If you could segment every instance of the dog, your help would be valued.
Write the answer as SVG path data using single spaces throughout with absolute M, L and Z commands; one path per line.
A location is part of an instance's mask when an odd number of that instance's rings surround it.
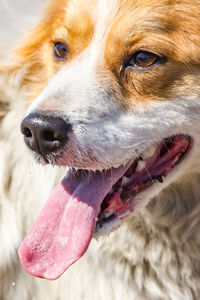
M 0 128 L 1 144 L 1 265 L 1 300 L 18 299 L 22 300 L 63 299 L 200 299 L 200 240 L 199 236 L 200 222 L 200 163 L 200 57 L 199 53 L 200 35 L 200 1 L 135 0 L 91 0 L 51 0 L 43 18 L 22 40 L 15 52 L 17 61 L 1 70 L 1 124 Z

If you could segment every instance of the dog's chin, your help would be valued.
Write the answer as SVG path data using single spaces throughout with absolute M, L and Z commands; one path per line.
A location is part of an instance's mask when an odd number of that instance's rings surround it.
M 123 219 L 129 216 L 135 209 L 145 205 L 146 202 L 158 193 L 170 183 L 172 177 L 176 178 L 176 170 L 180 168 L 184 163 L 185 159 L 191 150 L 193 145 L 193 140 L 190 136 L 182 134 L 166 137 L 159 143 L 154 144 L 137 158 L 134 158 L 128 162 L 124 162 L 121 166 L 125 169 L 123 175 L 117 181 L 113 183 L 112 188 L 102 201 L 94 233 L 95 238 L 102 234 L 106 234 L 121 224 Z M 83 176 L 92 176 L 93 172 L 107 172 L 108 170 L 100 170 L 97 166 L 95 170 L 90 167 L 81 168 L 72 165 L 73 167 L 70 172 L 76 176 L 77 172 Z M 60 161 L 60 157 L 55 155 L 44 157 L 37 155 L 36 159 L 39 163 L 43 164 L 62 165 L 56 161 Z M 116 166 L 110 168 L 111 172 L 115 172 Z M 63 165 L 66 165 L 65 161 Z

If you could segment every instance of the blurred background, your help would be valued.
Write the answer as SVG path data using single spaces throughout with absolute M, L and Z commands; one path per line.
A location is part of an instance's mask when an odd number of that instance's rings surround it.
M 0 62 L 7 62 L 11 59 L 10 52 L 11 49 L 16 46 L 18 41 L 25 32 L 37 23 L 38 19 L 42 17 L 43 10 L 48 0 L 0 0 Z

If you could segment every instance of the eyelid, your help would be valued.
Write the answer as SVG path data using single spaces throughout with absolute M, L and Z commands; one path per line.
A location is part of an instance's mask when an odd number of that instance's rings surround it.
M 52 45 L 56 43 L 61 43 L 67 46 L 68 46 L 66 41 L 64 39 L 60 38 L 54 38 L 50 40 L 50 42 Z
M 134 52 L 125 59 L 125 62 L 123 67 L 124 69 L 128 67 L 137 68 L 135 69 L 145 70 L 149 69 L 155 65 L 159 64 L 159 63 L 163 64 L 167 61 L 167 57 L 161 54 L 159 54 L 155 52 L 150 50 L 150 49 L 141 48 L 134 51 Z M 151 65 L 147 67 L 140 67 L 135 65 L 135 66 L 130 64 L 130 61 L 136 57 L 139 53 L 148 53 L 153 56 L 154 55 L 157 60 L 156 62 Z

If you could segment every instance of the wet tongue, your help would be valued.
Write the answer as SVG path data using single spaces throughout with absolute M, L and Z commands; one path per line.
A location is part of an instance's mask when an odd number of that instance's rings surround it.
M 92 237 L 101 203 L 106 195 L 110 190 L 112 186 L 124 173 L 128 166 L 115 169 L 111 169 L 105 172 L 96 172 L 96 173 L 80 171 L 75 173 L 71 170 L 59 185 L 58 185 L 50 196 L 46 204 L 24 240 L 20 246 L 19 251 L 19 256 L 22 264 L 29 273 L 35 276 L 52 280 L 56 279 L 62 275 L 66 269 L 80 258 L 84 254 L 88 247 Z

